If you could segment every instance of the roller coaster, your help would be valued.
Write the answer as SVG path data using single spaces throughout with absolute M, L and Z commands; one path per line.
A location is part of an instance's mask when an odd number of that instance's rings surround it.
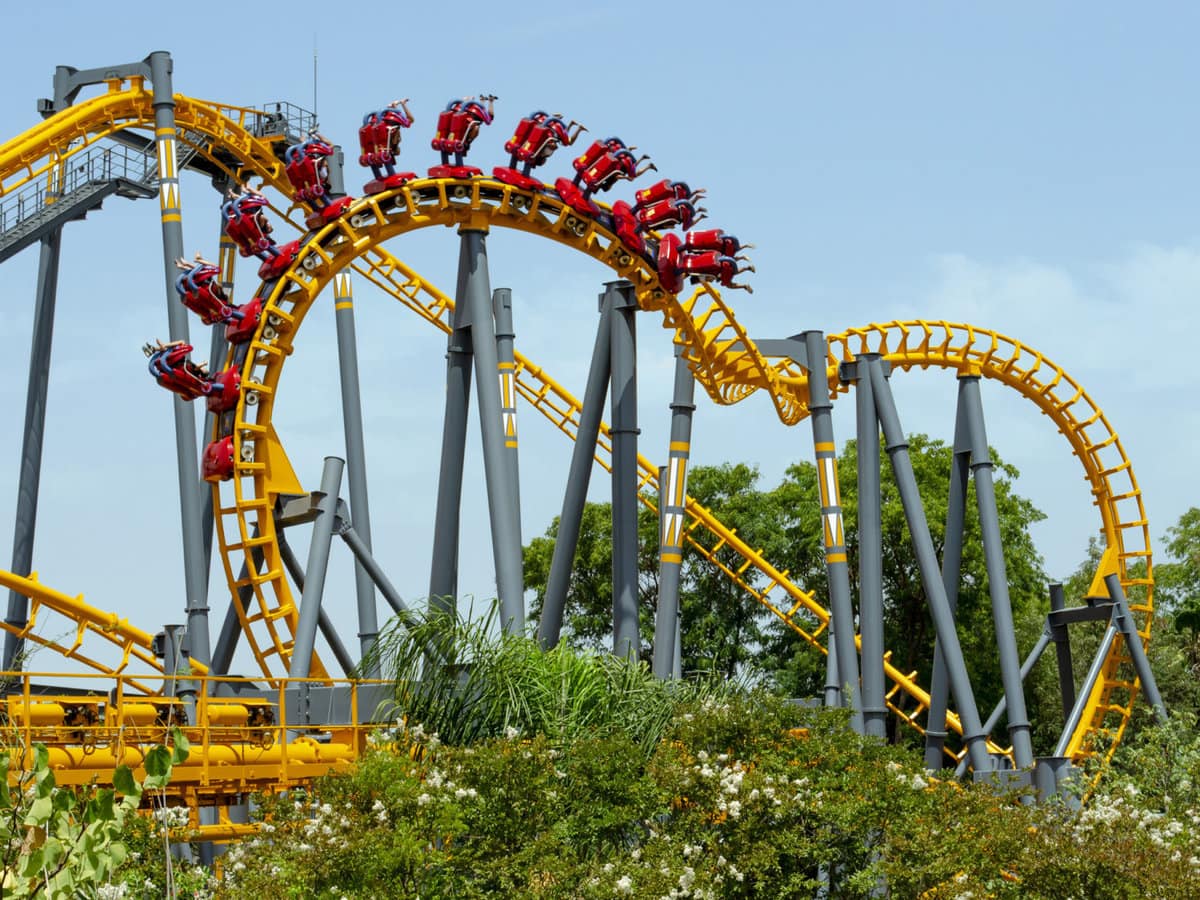
M 724 295 L 749 268 L 740 241 L 720 229 L 699 230 L 701 192 L 666 178 L 608 206 L 596 198 L 652 166 L 616 137 L 592 142 L 573 162 L 574 176 L 545 184 L 532 172 L 579 138 L 583 127 L 541 110 L 523 118 L 505 147 L 510 163 L 487 174 L 465 163 L 473 143 L 493 121 L 494 96 L 452 101 L 439 116 L 432 146 L 442 157 L 425 175 L 397 171 L 401 135 L 414 123 L 406 100 L 364 115 L 360 161 L 373 175 L 359 198 L 345 192 L 337 146 L 316 131 L 315 116 L 289 104 L 236 107 L 174 94 L 170 55 L 158 52 L 134 64 L 82 71 L 59 66 L 42 122 L 0 146 L 0 262 L 37 243 L 41 259 L 12 572 L 0 572 L 7 591 L 4 715 L 24 746 L 46 743 L 60 784 L 102 782 L 120 762 L 132 765 L 173 726 L 182 727 L 197 751 L 175 771 L 170 800 L 189 805 L 202 835 L 220 841 L 247 831 L 227 813 L 251 791 L 278 791 L 351 764 L 363 752 L 384 684 L 361 666 L 377 636 L 376 589 L 401 618 L 410 613 L 371 551 L 353 318 L 355 278 L 373 284 L 447 338 L 447 385 L 429 597 L 432 611 L 453 611 L 468 408 L 474 375 L 501 622 L 509 632 L 525 631 L 517 468 L 517 397 L 574 442 L 539 640 L 557 642 L 588 480 L 596 462 L 612 475 L 614 653 L 640 655 L 636 600 L 638 503 L 660 514 L 660 590 L 652 653 L 655 674 L 676 676 L 679 567 L 687 546 L 827 658 L 827 703 L 850 703 L 855 728 L 881 736 L 889 711 L 925 735 L 927 763 L 1054 788 L 1074 762 L 1116 748 L 1140 689 L 1162 710 L 1145 654 L 1153 617 L 1151 548 L 1140 488 L 1115 430 L 1083 387 L 1043 354 L 993 330 L 947 321 L 899 321 L 779 338 L 749 336 Z M 170 343 L 146 346 L 156 380 L 174 392 L 187 624 L 150 632 L 38 581 L 32 551 L 60 230 L 114 194 L 159 199 Z M 1054 423 L 1083 469 L 1097 509 L 1105 549 L 1086 597 L 1066 598 L 1056 585 L 1043 637 L 1021 661 L 1012 624 L 979 386 L 984 377 L 1017 392 Z M 811 422 L 819 479 L 828 602 L 790 578 L 685 492 L 696 384 L 717 404 L 731 405 L 764 391 L 783 425 Z M 609 267 L 588 381 L 579 399 L 512 345 L 512 292 L 489 285 L 486 237 L 500 227 L 561 243 Z M 273 421 L 283 373 L 314 302 L 331 291 L 336 312 L 347 460 L 328 458 L 318 489 L 304 489 Z M 928 687 L 894 665 L 883 645 L 879 510 L 881 445 L 892 462 L 937 636 L 937 662 Z M 958 405 L 946 546 L 937 559 L 890 386 L 893 376 L 934 367 L 958 378 Z M 954 621 L 968 481 L 975 480 L 1006 699 L 985 722 L 976 705 Z M 677 352 L 670 441 L 664 468 L 638 452 L 635 323 L 657 313 Z M 859 450 L 859 598 L 851 601 L 831 411 L 833 402 L 854 396 Z M 1033 759 L 1021 680 L 1051 643 L 1058 655 L 1065 725 L 1053 757 Z M 223 192 L 219 261 L 184 261 L 179 174 L 185 167 L 207 174 Z M 452 298 L 391 253 L 401 234 L 435 226 L 457 229 L 460 245 L 458 285 Z M 336 533 L 356 558 L 358 653 L 349 652 L 322 601 L 330 544 Z M 1083 621 L 1107 623 L 1084 683 L 1073 683 L 1069 627 Z M 206 574 L 213 549 L 221 558 L 229 602 L 211 645 Z M 20 666 L 29 643 L 73 661 L 88 674 L 34 673 Z M 189 308 L 212 327 L 213 373 L 190 362 Z M 233 265 L 237 254 L 258 257 L 260 283 L 249 299 L 234 303 Z M 243 640 L 261 671 L 253 680 L 229 675 L 235 648 Z M 290 550 L 286 529 L 311 525 L 306 565 Z M 206 435 L 199 441 L 188 400 L 207 403 Z M 294 241 L 276 243 L 273 226 L 296 229 Z M 344 465 L 349 475 L 349 503 L 339 498 Z M 610 391 L 612 423 L 601 421 Z M 991 733 L 1006 716 L 1006 739 Z M 320 632 L 332 657 L 316 652 Z

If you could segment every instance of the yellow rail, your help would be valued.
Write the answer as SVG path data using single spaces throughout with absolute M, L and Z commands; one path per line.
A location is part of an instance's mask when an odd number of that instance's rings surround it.
M 349 723 L 316 725 L 288 720 L 284 686 L 278 687 L 264 699 L 219 695 L 220 686 L 256 687 L 249 679 L 184 675 L 176 677 L 158 676 L 149 695 L 145 683 L 123 675 L 30 672 L 11 675 L 20 682 L 0 702 L 4 721 L 3 736 L 7 746 L 24 749 L 11 755 L 8 774 L 10 785 L 30 763 L 31 748 L 40 743 L 48 747 L 50 764 L 60 785 L 110 784 L 115 767 L 127 764 L 139 778 L 144 777 L 144 759 L 150 748 L 168 741 L 172 727 L 179 727 L 192 746 L 187 761 L 176 765 L 162 797 L 196 807 L 250 793 L 279 791 L 304 784 L 327 772 L 346 770 L 361 756 L 374 725 L 358 724 L 363 691 L 385 682 L 333 681 L 348 690 Z M 52 695 L 33 691 L 35 683 L 50 681 L 71 693 Z M 306 681 L 328 685 L 328 679 L 289 679 L 288 687 Z M 375 710 L 363 709 L 365 719 Z

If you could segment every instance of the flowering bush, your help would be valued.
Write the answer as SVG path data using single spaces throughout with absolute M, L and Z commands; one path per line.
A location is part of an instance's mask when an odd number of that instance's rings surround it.
M 1080 815 L 1063 804 L 1023 805 L 987 787 L 934 779 L 908 751 L 854 736 L 838 711 L 802 709 L 763 694 L 685 702 L 648 758 L 640 744 L 618 730 L 598 731 L 563 741 L 509 732 L 466 746 L 447 746 L 423 729 L 397 727 L 352 775 L 324 778 L 310 793 L 263 801 L 263 833 L 230 851 L 225 864 L 224 896 L 363 897 L 727 898 L 732 897 L 867 897 L 886 881 L 890 897 L 941 898 L 1190 897 L 1200 881 L 1200 817 L 1192 807 L 1170 813 L 1148 808 L 1130 785 L 1096 799 Z

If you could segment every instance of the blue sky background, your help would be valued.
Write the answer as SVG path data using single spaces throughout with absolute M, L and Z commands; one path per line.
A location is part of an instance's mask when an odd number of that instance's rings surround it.
M 899 317 L 948 318 L 1002 330 L 1046 353 L 1088 388 L 1118 430 L 1144 492 L 1155 539 L 1200 497 L 1194 459 L 1200 425 L 1191 342 L 1200 324 L 1200 228 L 1196 226 L 1195 7 L 1008 3 L 1000 13 L 945 4 L 773 5 L 754 3 L 583 7 L 536 3 L 435 6 L 305 4 L 235 23 L 214 4 L 208 20 L 193 11 L 185 25 L 156 23 L 150 11 L 97 27 L 94 4 L 52 3 L 7 11 L 8 51 L 6 85 L 0 97 L 0 140 L 36 124 L 35 100 L 50 93 L 55 64 L 89 67 L 133 61 L 158 48 L 172 52 L 178 93 L 248 106 L 280 99 L 313 106 L 313 43 L 320 53 L 316 103 L 323 131 L 350 149 L 346 183 L 353 193 L 368 177 L 354 162 L 355 132 L 364 110 L 408 95 L 418 122 L 406 137 L 404 162 L 419 170 L 435 162 L 428 144 L 437 111 L 450 96 L 497 93 L 497 122 L 478 139 L 470 161 L 487 168 L 503 161 L 502 145 L 516 119 L 537 107 L 563 111 L 600 136 L 616 133 L 652 155 L 662 174 L 709 188 L 712 223 L 756 244 L 754 295 L 731 294 L 741 320 L 755 337 L 844 328 Z M 65 230 L 36 561 L 45 582 L 122 613 L 149 630 L 183 618 L 170 398 L 147 377 L 140 344 L 167 333 L 157 205 L 110 198 L 102 211 Z M 444 340 L 360 284 L 358 311 L 376 550 L 403 594 L 417 602 L 427 590 L 431 524 L 440 432 Z M 517 345 L 572 390 L 582 392 L 603 267 L 523 235 L 498 233 L 489 240 L 493 284 L 515 290 Z M 1031 405 L 994 384 L 984 384 L 991 443 L 1023 472 L 1019 488 L 1049 515 L 1035 533 L 1051 574 L 1064 576 L 1077 564 L 1100 521 L 1066 443 Z M 286 377 L 275 422 L 302 480 L 316 486 L 323 455 L 342 453 L 331 303 L 311 314 Z M 29 249 L 0 268 L 0 414 L 10 426 L 0 433 L 0 523 L 12 522 L 37 258 Z M 771 487 L 791 461 L 811 458 L 809 429 L 783 429 L 762 396 L 728 410 L 700 400 L 693 453 L 697 462 L 753 461 Z M 540 533 L 558 511 L 570 447 L 527 413 L 521 418 L 524 538 Z M 640 323 L 643 453 L 664 457 L 672 359 L 669 335 L 650 315 Z M 906 428 L 950 438 L 954 378 L 927 373 L 898 378 L 895 387 Z M 494 594 L 478 453 L 469 462 L 461 589 L 481 599 Z M 454 287 L 455 237 L 440 228 L 399 239 L 392 250 L 445 289 Z M 216 254 L 218 198 L 202 178 L 185 175 L 183 197 L 186 247 Z M 350 637 L 353 587 L 345 552 L 337 552 L 326 598 Z M 839 442 L 852 436 L 853 409 L 843 402 L 836 421 Z M 240 263 L 237 300 L 255 288 L 251 265 Z M 547 179 L 568 171 L 562 152 L 544 170 Z M 195 343 L 207 347 L 202 325 L 192 319 Z M 214 589 L 214 616 L 225 607 Z

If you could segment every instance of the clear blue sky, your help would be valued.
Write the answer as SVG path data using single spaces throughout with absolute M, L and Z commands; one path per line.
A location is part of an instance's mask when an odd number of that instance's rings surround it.
M 842 328 L 900 317 L 950 318 L 1003 330 L 1045 352 L 1085 384 L 1119 430 L 1143 488 L 1155 538 L 1200 498 L 1193 448 L 1200 442 L 1199 377 L 1187 357 L 1199 321 L 1200 247 L 1194 169 L 1197 10 L 1191 5 L 1006 4 L 1003 12 L 965 10 L 956 4 L 793 4 L 590 5 L 572 13 L 559 3 L 448 6 L 295 4 L 241 21 L 193 10 L 185 25 L 157 24 L 151 10 L 98 29 L 94 4 L 55 3 L 52 29 L 44 6 L 7 12 L 9 78 L 0 100 L 0 140 L 36 124 L 35 100 L 49 94 L 55 64 L 89 67 L 135 60 L 158 48 L 174 54 L 176 91 L 228 103 L 313 102 L 313 47 L 320 53 L 316 102 L 323 131 L 352 149 L 362 111 L 408 95 L 418 120 L 405 146 L 405 162 L 420 170 L 434 160 L 426 144 L 437 110 L 450 96 L 497 93 L 497 123 L 477 141 L 472 162 L 499 164 L 509 127 L 532 108 L 557 109 L 587 124 L 594 135 L 618 134 L 651 154 L 663 174 L 709 188 L 712 222 L 756 244 L 754 296 L 732 295 L 741 319 L 757 337 Z M 103 211 L 66 230 L 36 565 L 47 582 L 121 612 L 152 631 L 182 606 L 170 401 L 146 376 L 140 344 L 166 331 L 156 205 L 111 199 Z M 358 306 L 376 547 L 404 595 L 420 599 L 427 587 L 444 343 L 379 297 Z M 518 234 L 492 238 L 492 284 L 515 289 L 518 345 L 565 384 L 581 392 L 602 268 Z M 1100 523 L 1067 445 L 1031 406 L 988 384 L 984 394 L 992 443 L 1023 471 L 1019 488 L 1050 516 L 1036 534 L 1052 575 L 1074 568 Z M 315 486 L 323 454 L 342 452 L 331 311 L 313 313 L 288 374 L 276 423 L 302 479 Z M 12 522 L 36 261 L 32 250 L 0 267 L 0 413 L 11 426 L 0 434 L 0 523 Z M 759 397 L 733 410 L 700 403 L 694 455 L 698 462 L 754 461 L 772 485 L 790 461 L 811 457 L 808 429 L 785 431 Z M 558 509 L 569 449 L 529 413 L 522 418 L 524 537 L 541 532 Z M 664 456 L 671 361 L 668 334 L 646 316 L 640 332 L 644 453 Z M 906 427 L 950 437 L 953 379 L 921 375 L 896 380 Z M 454 281 L 454 237 L 440 229 L 399 240 L 392 251 L 448 289 Z M 183 182 L 186 246 L 215 253 L 218 198 L 201 178 Z M 462 589 L 481 598 L 493 595 L 488 537 L 481 527 L 468 530 Z M 329 602 L 351 608 L 348 566 L 337 562 Z M 486 521 L 481 492 L 468 488 L 467 515 Z M 238 300 L 252 291 L 252 267 L 239 268 Z M 839 441 L 853 436 L 848 408 L 837 419 Z M 469 486 L 483 484 L 477 454 L 468 468 Z M 351 155 L 347 185 L 365 182 Z M 551 178 L 567 164 L 562 153 L 545 170 Z

